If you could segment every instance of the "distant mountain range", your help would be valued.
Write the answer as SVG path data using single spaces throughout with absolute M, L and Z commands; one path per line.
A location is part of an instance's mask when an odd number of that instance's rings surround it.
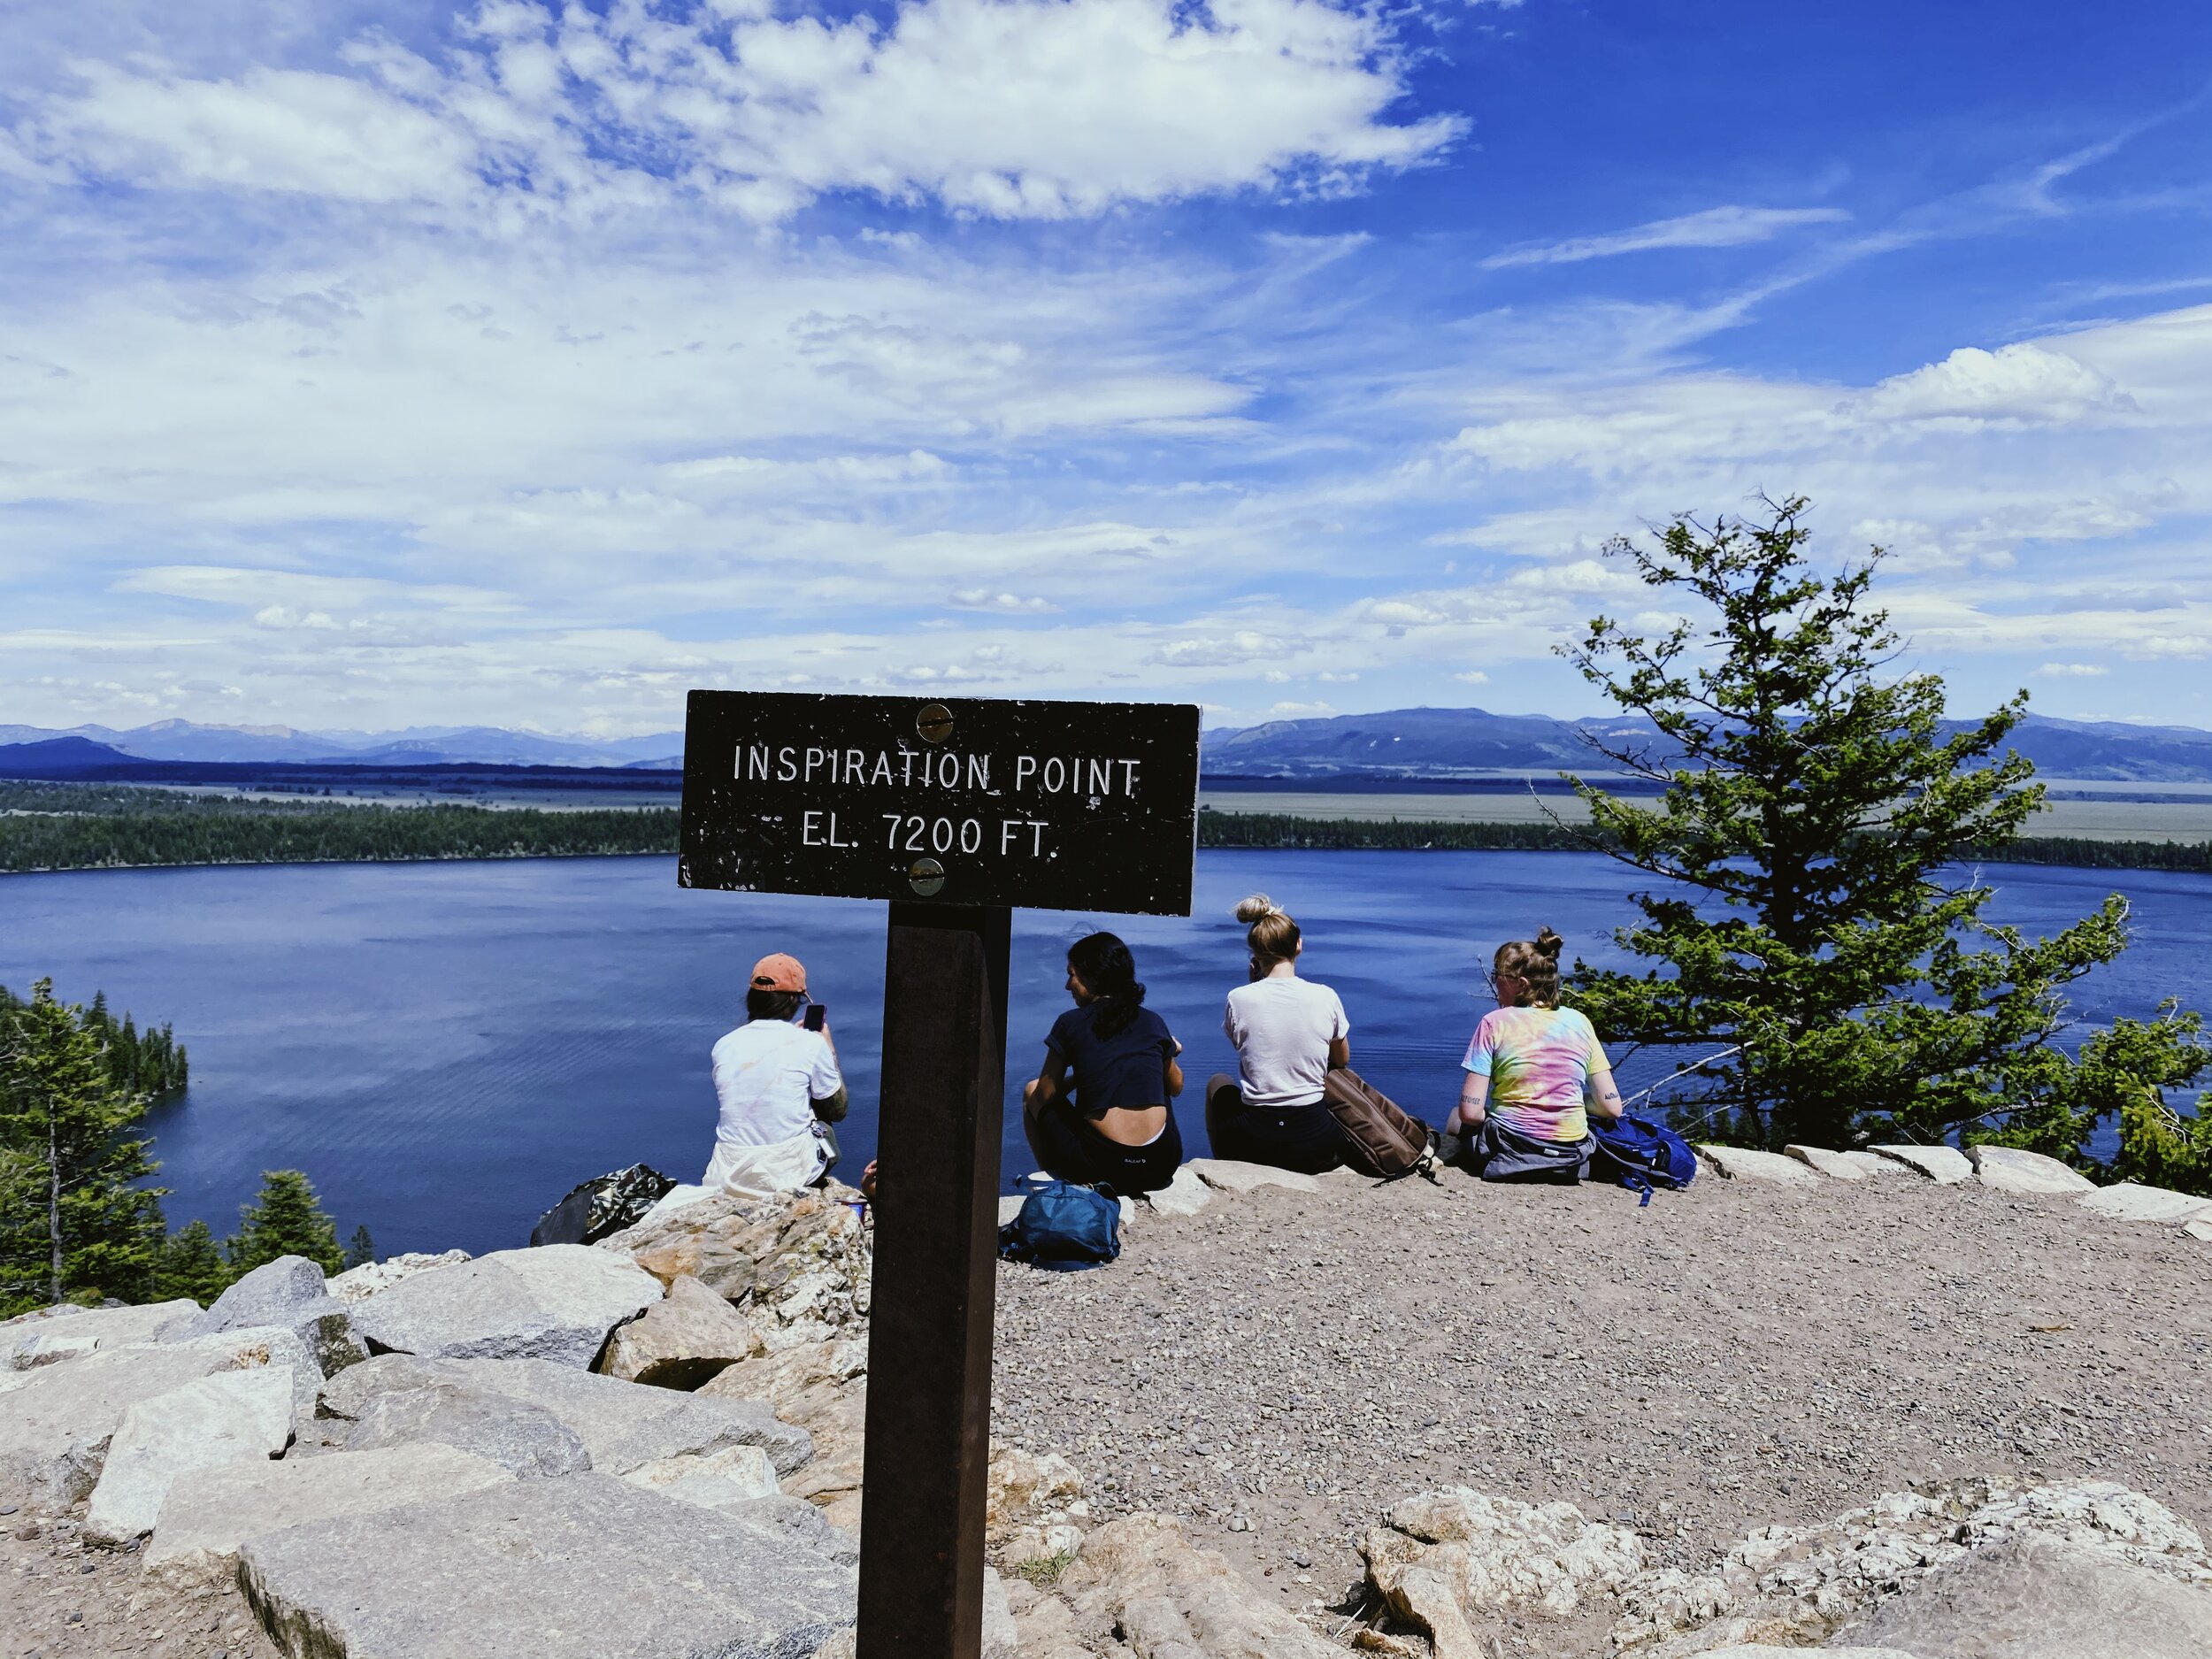
M 1561 721 L 1548 717 L 1498 715 L 1482 710 L 1418 708 L 1368 714 L 1283 721 L 1204 733 L 1202 767 L 1207 778 L 1470 780 L 1507 773 L 1603 772 L 1612 765 L 1586 740 L 1595 737 L 1617 745 L 1643 745 L 1663 760 L 1668 747 L 1641 718 Z M 2212 782 L 2212 733 L 2192 728 L 2065 721 L 2031 714 L 2013 733 L 2009 742 L 2048 777 L 2095 781 Z
M 416 727 L 396 732 L 311 732 L 276 726 L 230 726 L 171 719 L 127 731 L 88 725 L 63 731 L 0 724 L 0 776 L 129 775 L 145 771 L 133 762 L 192 765 L 410 768 L 465 766 L 662 770 L 680 768 L 683 736 L 679 731 L 604 741 L 480 726 Z M 1544 778 L 1563 770 L 1601 773 L 1608 768 L 1586 738 L 1659 744 L 1647 721 L 1618 718 L 1564 721 L 1540 715 L 1502 715 L 1478 709 L 1417 709 L 1279 722 L 1205 733 L 1202 764 L 1206 777 L 1378 784 L 1386 780 L 1471 782 L 1531 772 Z M 2070 721 L 2030 715 L 2011 741 L 2048 778 L 2112 782 L 2212 783 L 2212 732 L 2185 727 Z
M 172 719 L 126 731 L 90 724 L 61 730 L 0 724 L 0 746 L 31 744 L 63 738 L 82 739 L 125 757 L 159 761 L 261 764 L 314 763 L 394 766 L 454 764 L 591 766 L 661 765 L 680 767 L 683 741 L 680 731 L 613 741 L 557 737 L 488 726 L 431 726 L 387 732 L 312 732 L 280 726 L 222 726 Z

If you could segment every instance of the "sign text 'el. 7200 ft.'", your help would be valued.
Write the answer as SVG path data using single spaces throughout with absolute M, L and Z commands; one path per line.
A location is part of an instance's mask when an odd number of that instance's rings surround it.
M 896 698 L 694 691 L 688 698 L 680 880 L 687 887 L 1058 909 L 1181 914 L 1190 910 L 1200 710 L 1187 705 Z

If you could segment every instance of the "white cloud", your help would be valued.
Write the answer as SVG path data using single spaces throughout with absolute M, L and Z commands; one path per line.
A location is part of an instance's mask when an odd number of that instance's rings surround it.
M 1510 248 L 1482 260 L 1485 269 L 1576 263 L 1654 250 L 1733 247 L 1768 241 L 1786 231 L 1804 226 L 1847 220 L 1851 215 L 1839 208 L 1768 209 L 1730 204 L 1651 222 L 1622 232 L 1552 243 Z
M 2045 662 L 2037 671 L 2041 676 L 2055 678 L 2090 677 L 2101 677 L 2109 673 L 2108 668 L 2102 664 L 2082 663 Z
M 77 66 L 81 89 L 51 104 L 39 135 L 46 156 L 84 173 L 173 188 L 229 187 L 318 196 L 351 203 L 457 202 L 474 188 L 475 146 L 457 127 L 358 80 L 326 73 L 257 68 L 233 81 L 204 81 L 86 61 Z
M 1379 13 L 1318 0 L 1220 0 L 1198 12 L 1160 0 L 913 0 L 888 22 L 775 14 L 767 4 L 703 5 L 687 17 L 641 4 L 558 9 L 522 0 L 480 0 L 449 52 L 435 61 L 373 34 L 349 49 L 353 75 L 261 68 L 231 80 L 196 78 L 159 67 L 80 64 L 76 86 L 50 98 L 23 147 L 38 163 L 151 187 L 305 193 L 352 202 L 409 202 L 468 211 L 623 213 L 691 197 L 762 222 L 778 221 L 826 191 L 864 191 L 891 202 L 931 198 L 958 212 L 998 219 L 1057 219 L 1225 190 L 1344 191 L 1372 172 L 1427 163 L 1464 130 L 1452 115 L 1394 123 L 1386 113 L 1404 92 L 1403 62 Z
M 1488 683 L 1489 676 L 1484 671 L 1476 670 L 1456 672 L 1452 677 L 1455 681 L 1470 685 L 1481 685 Z
M 1248 629 L 1241 629 L 1225 635 L 1183 639 L 1158 647 L 1146 659 L 1158 665 L 1175 668 L 1200 668 L 1240 664 L 1289 655 L 1296 647 L 1285 638 Z
M 1337 711 L 1333 706 L 1325 702 L 1281 701 L 1273 703 L 1267 711 L 1271 718 L 1324 718 L 1334 715 Z
M 1856 401 L 1855 410 L 1871 419 L 1898 421 L 1965 420 L 2060 424 L 2124 415 L 2135 407 L 2108 376 L 2060 350 L 2032 341 L 1988 350 L 1970 346 L 1960 348 L 1939 363 L 1882 381 Z

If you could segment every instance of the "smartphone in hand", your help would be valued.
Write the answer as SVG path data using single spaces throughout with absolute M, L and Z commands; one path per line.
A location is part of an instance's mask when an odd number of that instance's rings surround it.
M 807 1010 L 803 1020 L 804 1029 L 819 1033 L 825 1028 L 826 1018 L 826 1006 L 819 1003 L 811 1003 Z

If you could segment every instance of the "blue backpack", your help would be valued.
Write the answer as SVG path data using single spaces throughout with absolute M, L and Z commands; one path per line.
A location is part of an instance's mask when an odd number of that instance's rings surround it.
M 1677 1190 L 1688 1187 L 1696 1176 L 1697 1158 L 1686 1141 L 1678 1133 L 1653 1120 L 1624 1113 L 1617 1124 L 1609 1125 L 1593 1115 L 1589 1127 L 1596 1141 L 1592 1174 L 1617 1178 L 1622 1185 L 1641 1194 L 1640 1208 L 1648 1205 L 1655 1187 Z
M 1044 1270 L 1060 1271 L 1081 1271 L 1115 1261 L 1119 1254 L 1119 1208 L 1116 1200 L 1090 1187 L 1056 1180 L 1033 1187 L 1013 1221 L 999 1229 L 999 1256 Z

